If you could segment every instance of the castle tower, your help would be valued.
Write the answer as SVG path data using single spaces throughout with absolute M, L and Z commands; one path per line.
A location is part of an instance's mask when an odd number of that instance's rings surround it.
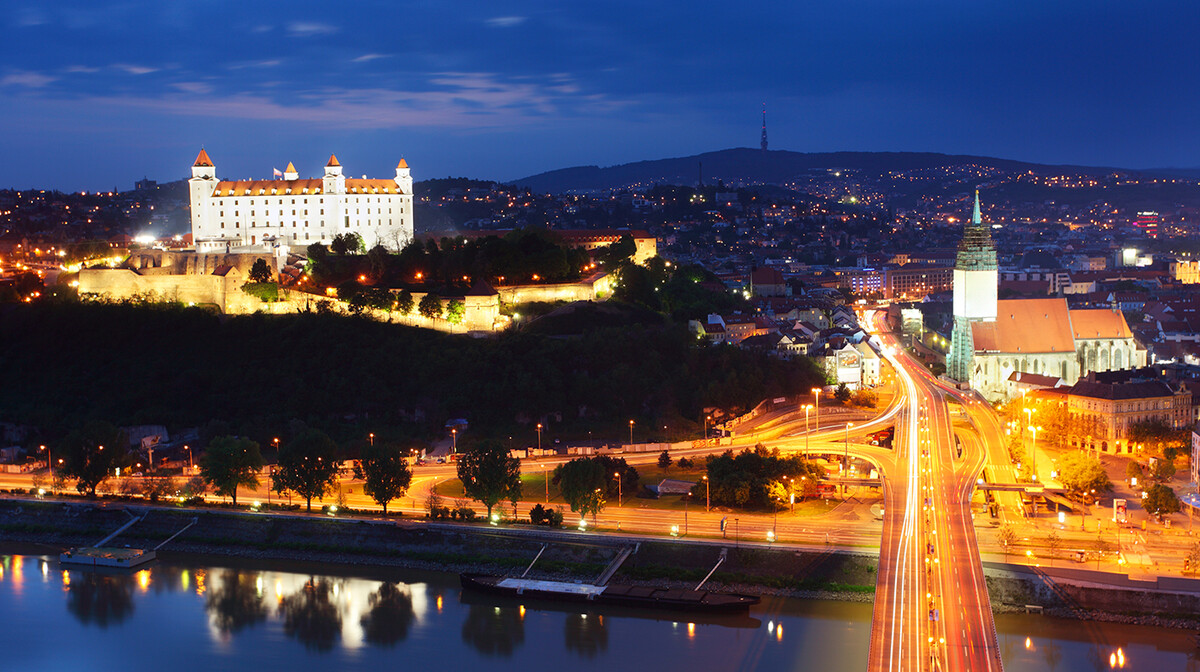
M 975 352 L 971 329 L 971 322 L 995 322 L 997 314 L 998 288 L 998 267 L 996 250 L 988 227 L 982 223 L 978 190 L 976 190 L 974 208 L 971 222 L 964 227 L 964 232 L 958 248 L 953 278 L 953 305 L 954 327 L 950 352 L 947 359 L 947 375 L 958 381 L 969 381 Z
M 293 163 L 289 162 L 283 176 L 285 180 L 289 181 L 293 181 L 298 179 L 298 173 L 295 168 Z
M 395 181 L 402 193 L 411 195 L 413 192 L 413 183 L 409 167 L 405 159 L 401 158 L 396 168 L 396 174 Z
M 206 209 L 217 182 L 214 165 L 205 151 L 202 147 L 192 167 L 192 176 L 189 180 L 190 211 L 193 236 L 200 234 L 206 219 Z
M 761 150 L 765 153 L 768 149 L 768 140 L 766 122 L 766 117 L 765 102 L 763 105 L 762 117 L 761 146 Z
M 342 173 L 342 168 L 335 155 L 331 155 L 329 161 L 325 167 L 322 186 L 324 194 L 341 194 L 345 193 L 345 178 Z

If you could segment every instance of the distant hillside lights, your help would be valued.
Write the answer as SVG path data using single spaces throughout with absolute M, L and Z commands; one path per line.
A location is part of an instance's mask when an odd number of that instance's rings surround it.
M 289 163 L 281 179 L 263 180 L 218 181 L 214 164 L 203 148 L 194 162 L 189 186 L 193 237 L 197 252 L 273 251 L 284 256 L 288 247 L 306 247 L 313 243 L 330 244 L 336 234 L 357 233 L 368 249 L 380 244 L 396 253 L 413 238 L 413 182 L 407 161 L 400 159 L 393 179 L 346 178 L 336 157 L 331 155 L 321 178 L 301 179 L 293 164 Z

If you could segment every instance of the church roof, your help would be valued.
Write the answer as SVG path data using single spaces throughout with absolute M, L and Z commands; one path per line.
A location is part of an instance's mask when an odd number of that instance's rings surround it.
M 1122 339 L 1131 338 L 1132 334 L 1121 312 L 1108 309 L 1081 309 L 1069 311 L 1070 318 L 1075 339 Z
M 1118 400 L 1171 397 L 1174 393 L 1169 385 L 1161 381 L 1152 381 L 1112 384 L 1081 380 L 1071 387 L 1068 391 L 1070 395 L 1101 399 Z
M 297 172 L 292 162 L 289 162 L 285 170 L 285 173 L 295 173 Z
M 207 154 L 205 149 L 202 148 L 197 156 L 193 166 L 200 167 L 213 167 L 213 164 Z
M 409 167 L 405 159 L 401 158 L 397 166 L 397 169 L 405 169 Z
M 338 161 L 335 155 L 331 154 L 330 158 L 326 166 L 329 167 L 340 167 L 340 163 Z
M 1075 352 L 1075 345 L 1071 330 L 1070 312 L 1064 298 L 1003 300 L 997 302 L 997 319 L 993 322 L 971 322 L 974 349 L 978 352 L 989 352 L 1021 354 Z
M 323 179 L 299 179 L 287 181 L 269 180 L 220 181 L 214 189 L 212 197 L 233 197 L 271 195 L 319 195 L 323 193 Z M 393 179 L 345 179 L 346 194 L 399 194 L 404 193 Z

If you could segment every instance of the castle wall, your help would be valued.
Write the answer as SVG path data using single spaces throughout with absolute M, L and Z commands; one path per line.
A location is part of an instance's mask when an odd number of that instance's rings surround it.
M 520 285 L 497 287 L 501 302 L 511 304 L 531 302 L 590 301 L 610 295 L 612 291 L 612 280 L 610 275 L 599 274 L 579 282 L 535 285 Z

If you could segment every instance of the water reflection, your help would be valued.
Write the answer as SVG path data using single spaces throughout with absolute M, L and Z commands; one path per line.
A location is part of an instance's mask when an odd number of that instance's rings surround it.
M 409 593 L 401 590 L 392 582 L 383 582 L 377 590 L 367 598 L 371 609 L 360 619 L 365 639 L 372 644 L 392 646 L 407 637 L 409 629 L 414 620 L 414 615 L 412 599 Z
M 102 628 L 119 624 L 131 616 L 134 611 L 133 592 L 134 588 L 134 579 L 133 575 L 103 574 L 93 571 L 74 572 L 65 582 L 67 589 L 67 608 L 80 622 L 86 625 L 94 624 Z
M 243 573 L 232 569 L 226 569 L 221 574 L 217 587 L 208 592 L 205 602 L 205 607 L 214 626 L 226 637 L 247 627 L 264 621 L 269 613 L 262 596 L 259 580 L 256 574 Z
M 608 646 L 608 634 L 603 615 L 575 614 L 568 614 L 566 618 L 565 631 L 565 641 L 567 650 L 577 653 L 586 658 L 592 658 L 606 650 Z
M 283 629 L 286 634 L 303 642 L 307 648 L 322 652 L 331 650 L 341 634 L 342 619 L 338 609 L 331 599 L 331 584 L 325 579 L 318 580 L 311 577 L 300 590 L 282 599 L 279 605 L 279 612 L 283 619 Z
M 525 636 L 523 617 L 519 608 L 505 608 L 480 605 L 471 605 L 466 619 L 462 627 L 462 638 L 465 643 L 485 655 L 494 655 L 511 656 L 517 646 L 523 643 Z

